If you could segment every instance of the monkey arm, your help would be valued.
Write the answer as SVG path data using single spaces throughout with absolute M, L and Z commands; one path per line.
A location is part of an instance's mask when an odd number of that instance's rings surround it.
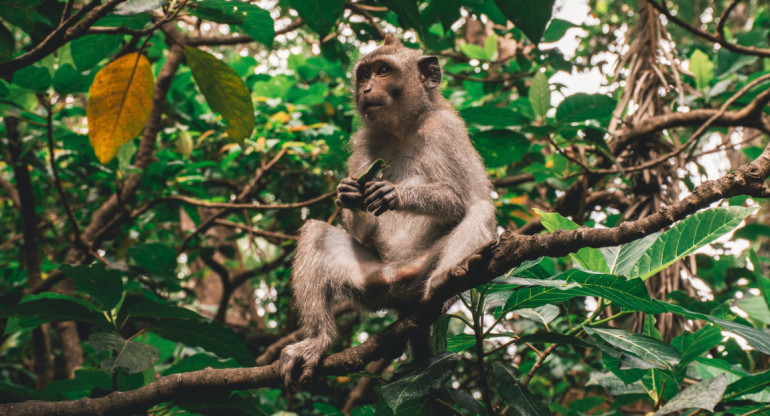
M 444 219 L 448 222 L 459 222 L 466 215 L 466 201 L 463 200 L 455 189 L 447 183 L 443 182 L 433 182 L 435 183 L 413 184 L 405 184 L 396 186 L 396 191 L 398 195 L 398 200 L 397 209 L 425 215 L 430 215 L 440 219 Z

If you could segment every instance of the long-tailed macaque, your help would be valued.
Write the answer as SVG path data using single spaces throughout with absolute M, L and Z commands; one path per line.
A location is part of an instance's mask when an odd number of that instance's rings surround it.
M 403 311 L 417 303 L 448 276 L 448 271 L 494 237 L 495 215 L 491 195 L 491 185 L 479 155 L 471 145 L 464 123 L 440 92 L 441 70 L 437 58 L 406 47 L 389 34 L 383 46 L 360 59 L 354 69 L 355 103 L 365 125 L 352 137 L 352 154 L 347 164 L 350 174 L 359 175 L 378 158 L 386 162 L 381 178 L 362 184 L 352 177 L 343 178 L 337 189 L 337 203 L 342 209 L 343 228 L 336 228 L 322 221 L 310 220 L 302 227 L 293 267 L 292 286 L 304 327 L 305 339 L 282 350 L 280 372 L 287 386 L 310 378 L 326 350 L 331 347 L 338 333 L 330 305 L 336 300 L 346 299 L 369 310 L 389 308 Z

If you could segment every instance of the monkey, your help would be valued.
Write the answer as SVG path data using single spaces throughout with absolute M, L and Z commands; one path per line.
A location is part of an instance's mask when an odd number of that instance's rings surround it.
M 496 224 L 491 184 L 480 156 L 471 144 L 464 122 L 440 92 L 441 69 L 437 58 L 404 46 L 392 35 L 387 35 L 382 46 L 359 59 L 353 68 L 354 102 L 364 124 L 351 138 L 352 150 L 348 162 L 348 174 L 360 174 L 378 158 L 386 162 L 381 178 L 361 184 L 349 175 L 338 184 L 336 204 L 341 207 L 342 229 L 317 220 L 308 220 L 301 228 L 292 267 L 292 287 L 303 327 L 304 339 L 285 348 L 280 356 L 279 371 L 288 388 L 311 378 L 323 355 L 334 343 L 338 331 L 330 305 L 336 300 L 347 300 L 364 309 L 406 311 L 427 297 L 449 277 L 449 271 L 494 237 Z

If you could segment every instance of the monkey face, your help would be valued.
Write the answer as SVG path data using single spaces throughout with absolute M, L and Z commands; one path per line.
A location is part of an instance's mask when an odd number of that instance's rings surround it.
M 371 62 L 360 65 L 356 70 L 356 96 L 357 106 L 359 111 L 365 119 L 370 119 L 377 118 L 377 116 L 388 112 L 399 99 L 402 94 L 402 89 L 399 83 L 402 77 L 401 71 L 397 67 L 394 62 L 386 59 L 378 59 Z
M 423 56 L 420 51 L 405 47 L 392 36 L 387 36 L 383 46 L 360 59 L 354 70 L 355 90 L 355 100 L 357 108 L 366 124 L 395 133 L 406 130 L 426 113 L 440 97 L 437 87 L 441 79 L 441 71 L 436 56 Z

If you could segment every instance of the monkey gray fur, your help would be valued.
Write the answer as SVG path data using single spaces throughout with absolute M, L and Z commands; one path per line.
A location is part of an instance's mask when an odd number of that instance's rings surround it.
M 302 227 L 293 267 L 292 286 L 303 324 L 305 339 L 282 350 L 279 369 L 287 387 L 310 378 L 324 353 L 331 347 L 338 333 L 330 305 L 336 300 L 346 299 L 368 310 L 388 308 L 404 311 L 426 297 L 448 277 L 448 271 L 495 236 L 495 210 L 490 196 L 491 185 L 479 155 L 471 145 L 464 123 L 440 92 L 441 71 L 437 58 L 406 47 L 389 34 L 381 47 L 360 59 L 354 68 L 355 104 L 365 124 L 352 138 L 352 154 L 348 161 L 349 173 L 358 175 L 379 157 L 387 163 L 382 179 L 361 185 L 351 177 L 343 179 L 338 187 L 337 204 L 342 207 L 343 229 L 337 228 L 320 221 L 310 220 Z

